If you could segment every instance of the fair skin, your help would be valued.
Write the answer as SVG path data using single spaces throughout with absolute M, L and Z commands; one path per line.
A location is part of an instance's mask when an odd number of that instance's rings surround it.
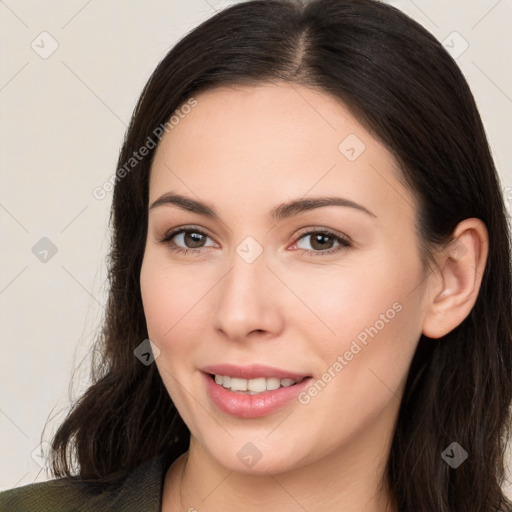
M 190 449 L 168 469 L 163 490 L 163 511 L 319 511 L 332 510 L 356 512 L 397 511 L 384 477 L 393 430 L 409 366 L 421 333 L 437 339 L 455 328 L 469 313 L 477 297 L 487 254 L 487 232 L 479 219 L 464 219 L 453 232 L 457 244 L 437 254 L 437 267 L 429 273 L 422 266 L 415 229 L 416 201 L 398 179 L 393 156 L 359 124 L 343 104 L 323 92 L 282 83 L 251 87 L 223 87 L 196 95 L 197 106 L 162 139 L 154 158 L 150 178 L 149 205 L 169 191 L 208 204 L 218 214 L 216 219 L 167 203 L 149 209 L 147 239 L 140 280 L 149 337 L 161 352 L 155 361 L 164 384 L 191 433 Z M 264 416 L 247 418 L 221 411 L 207 392 L 202 367 L 224 363 L 243 365 L 258 363 L 309 376 L 315 383 L 331 368 L 331 378 L 321 391 L 300 402 L 297 398 Z M 300 212 L 276 221 L 268 213 L 279 203 L 322 196 L 343 197 L 365 208 L 331 205 Z M 250 263 L 236 249 L 249 235 L 257 242 L 249 248 L 261 247 L 262 253 Z M 250 467 L 236 455 L 249 441 L 262 457 Z M 373 334 L 352 358 L 349 354 L 352 342 L 373 326 Z M 314 229 L 346 237 L 352 245 L 345 247 L 331 235 L 315 244 Z M 178 234 L 166 243 L 160 242 L 172 228 L 188 227 L 188 234 Z M 339 356 L 345 358 L 342 370 L 332 368 Z M 170 250 L 172 246 L 190 250 L 188 254 Z M 339 145 L 351 134 L 350 144 Z

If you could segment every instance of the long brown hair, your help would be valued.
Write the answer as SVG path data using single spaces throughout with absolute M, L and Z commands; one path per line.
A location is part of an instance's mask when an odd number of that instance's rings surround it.
M 148 180 L 155 147 L 134 165 L 126 166 L 135 151 L 157 138 L 155 131 L 169 121 L 177 109 L 200 91 L 223 85 L 255 85 L 282 80 L 316 88 L 339 99 L 374 136 L 391 151 L 400 165 L 403 180 L 419 199 L 418 231 L 426 260 L 431 259 L 433 247 L 447 243 L 456 225 L 465 218 L 476 217 L 486 222 L 490 243 L 488 259 L 476 304 L 464 322 L 438 341 L 421 337 L 410 370 L 389 456 L 387 475 L 400 510 L 423 512 L 511 511 L 511 504 L 499 489 L 504 479 L 504 452 L 510 433 L 512 390 L 512 337 L 510 237 L 500 185 L 481 120 L 470 89 L 456 63 L 432 35 L 399 10 L 374 0 L 257 0 L 240 3 L 215 14 L 179 41 L 159 64 L 146 85 L 132 117 L 119 158 L 111 214 L 112 243 L 109 258 L 109 295 L 102 330 L 96 341 L 101 353 L 93 384 L 77 402 L 56 433 L 52 445 L 57 455 L 53 461 L 53 476 L 77 476 L 81 479 L 111 482 L 156 454 L 169 453 L 171 462 L 187 450 L 190 434 L 173 404 L 154 364 L 145 366 L 134 355 L 135 348 L 148 337 L 140 291 L 139 278 L 147 231 Z M 440 454 L 454 441 L 468 451 L 468 459 L 455 470 L 445 463 Z

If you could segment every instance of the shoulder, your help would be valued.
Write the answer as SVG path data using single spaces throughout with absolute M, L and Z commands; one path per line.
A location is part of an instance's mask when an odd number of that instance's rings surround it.
M 101 484 L 82 481 L 78 479 L 63 478 L 31 484 L 0 492 L 0 511 L 17 512 L 87 512 L 116 510 L 144 512 L 156 512 L 160 511 L 162 489 L 167 463 L 166 457 L 161 454 L 146 461 L 136 468 L 130 471 L 122 483 L 114 488 Z
M 29 512 L 33 511 L 44 512 L 51 510 L 57 512 L 71 510 L 75 510 L 78 503 L 82 503 L 85 498 L 88 502 L 90 497 L 94 499 L 94 495 L 89 496 L 87 484 L 75 482 L 65 478 L 60 479 L 31 484 L 1 492 L 0 495 L 0 510 L 12 512 Z

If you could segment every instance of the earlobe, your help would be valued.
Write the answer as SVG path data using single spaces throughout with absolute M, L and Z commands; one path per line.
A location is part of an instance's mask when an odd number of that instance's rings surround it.
M 454 329 L 468 316 L 476 301 L 481 284 L 488 253 L 488 233 L 484 222 L 476 218 L 469 218 L 459 223 L 453 233 L 452 238 L 452 243 L 443 251 L 438 259 L 438 270 L 429 278 L 437 287 L 430 300 L 426 305 L 426 312 L 423 323 L 423 335 L 432 338 L 440 338 Z

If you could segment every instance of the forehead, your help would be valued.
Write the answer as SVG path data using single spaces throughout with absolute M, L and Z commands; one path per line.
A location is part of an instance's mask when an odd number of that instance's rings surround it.
M 352 195 L 354 200 L 368 201 L 373 193 L 373 201 L 411 215 L 412 198 L 407 205 L 407 192 L 396 178 L 396 162 L 392 154 L 367 132 L 341 101 L 326 93 L 294 84 L 281 83 L 255 86 L 221 87 L 194 95 L 196 105 L 179 116 L 179 122 L 162 138 L 153 161 L 150 183 L 150 198 L 154 199 L 170 190 L 193 194 L 205 198 L 211 198 L 213 191 L 216 196 L 237 197 L 251 203 L 262 197 L 275 196 L 275 202 L 306 195 L 338 192 Z
M 211 150 L 218 146 L 220 138 L 231 144 L 231 152 L 258 149 L 261 154 L 289 152 L 286 156 L 290 159 L 291 153 L 299 155 L 317 146 L 334 149 L 336 155 L 339 151 L 338 144 L 343 133 L 357 135 L 370 144 L 374 143 L 370 136 L 340 101 L 324 92 L 285 82 L 274 84 L 264 84 L 256 86 L 224 86 L 202 92 L 195 96 L 197 105 L 185 115 L 181 115 L 179 124 L 172 129 L 175 144 L 183 141 L 201 144 L 201 148 Z M 213 145 L 207 146 L 209 141 L 213 141 Z

